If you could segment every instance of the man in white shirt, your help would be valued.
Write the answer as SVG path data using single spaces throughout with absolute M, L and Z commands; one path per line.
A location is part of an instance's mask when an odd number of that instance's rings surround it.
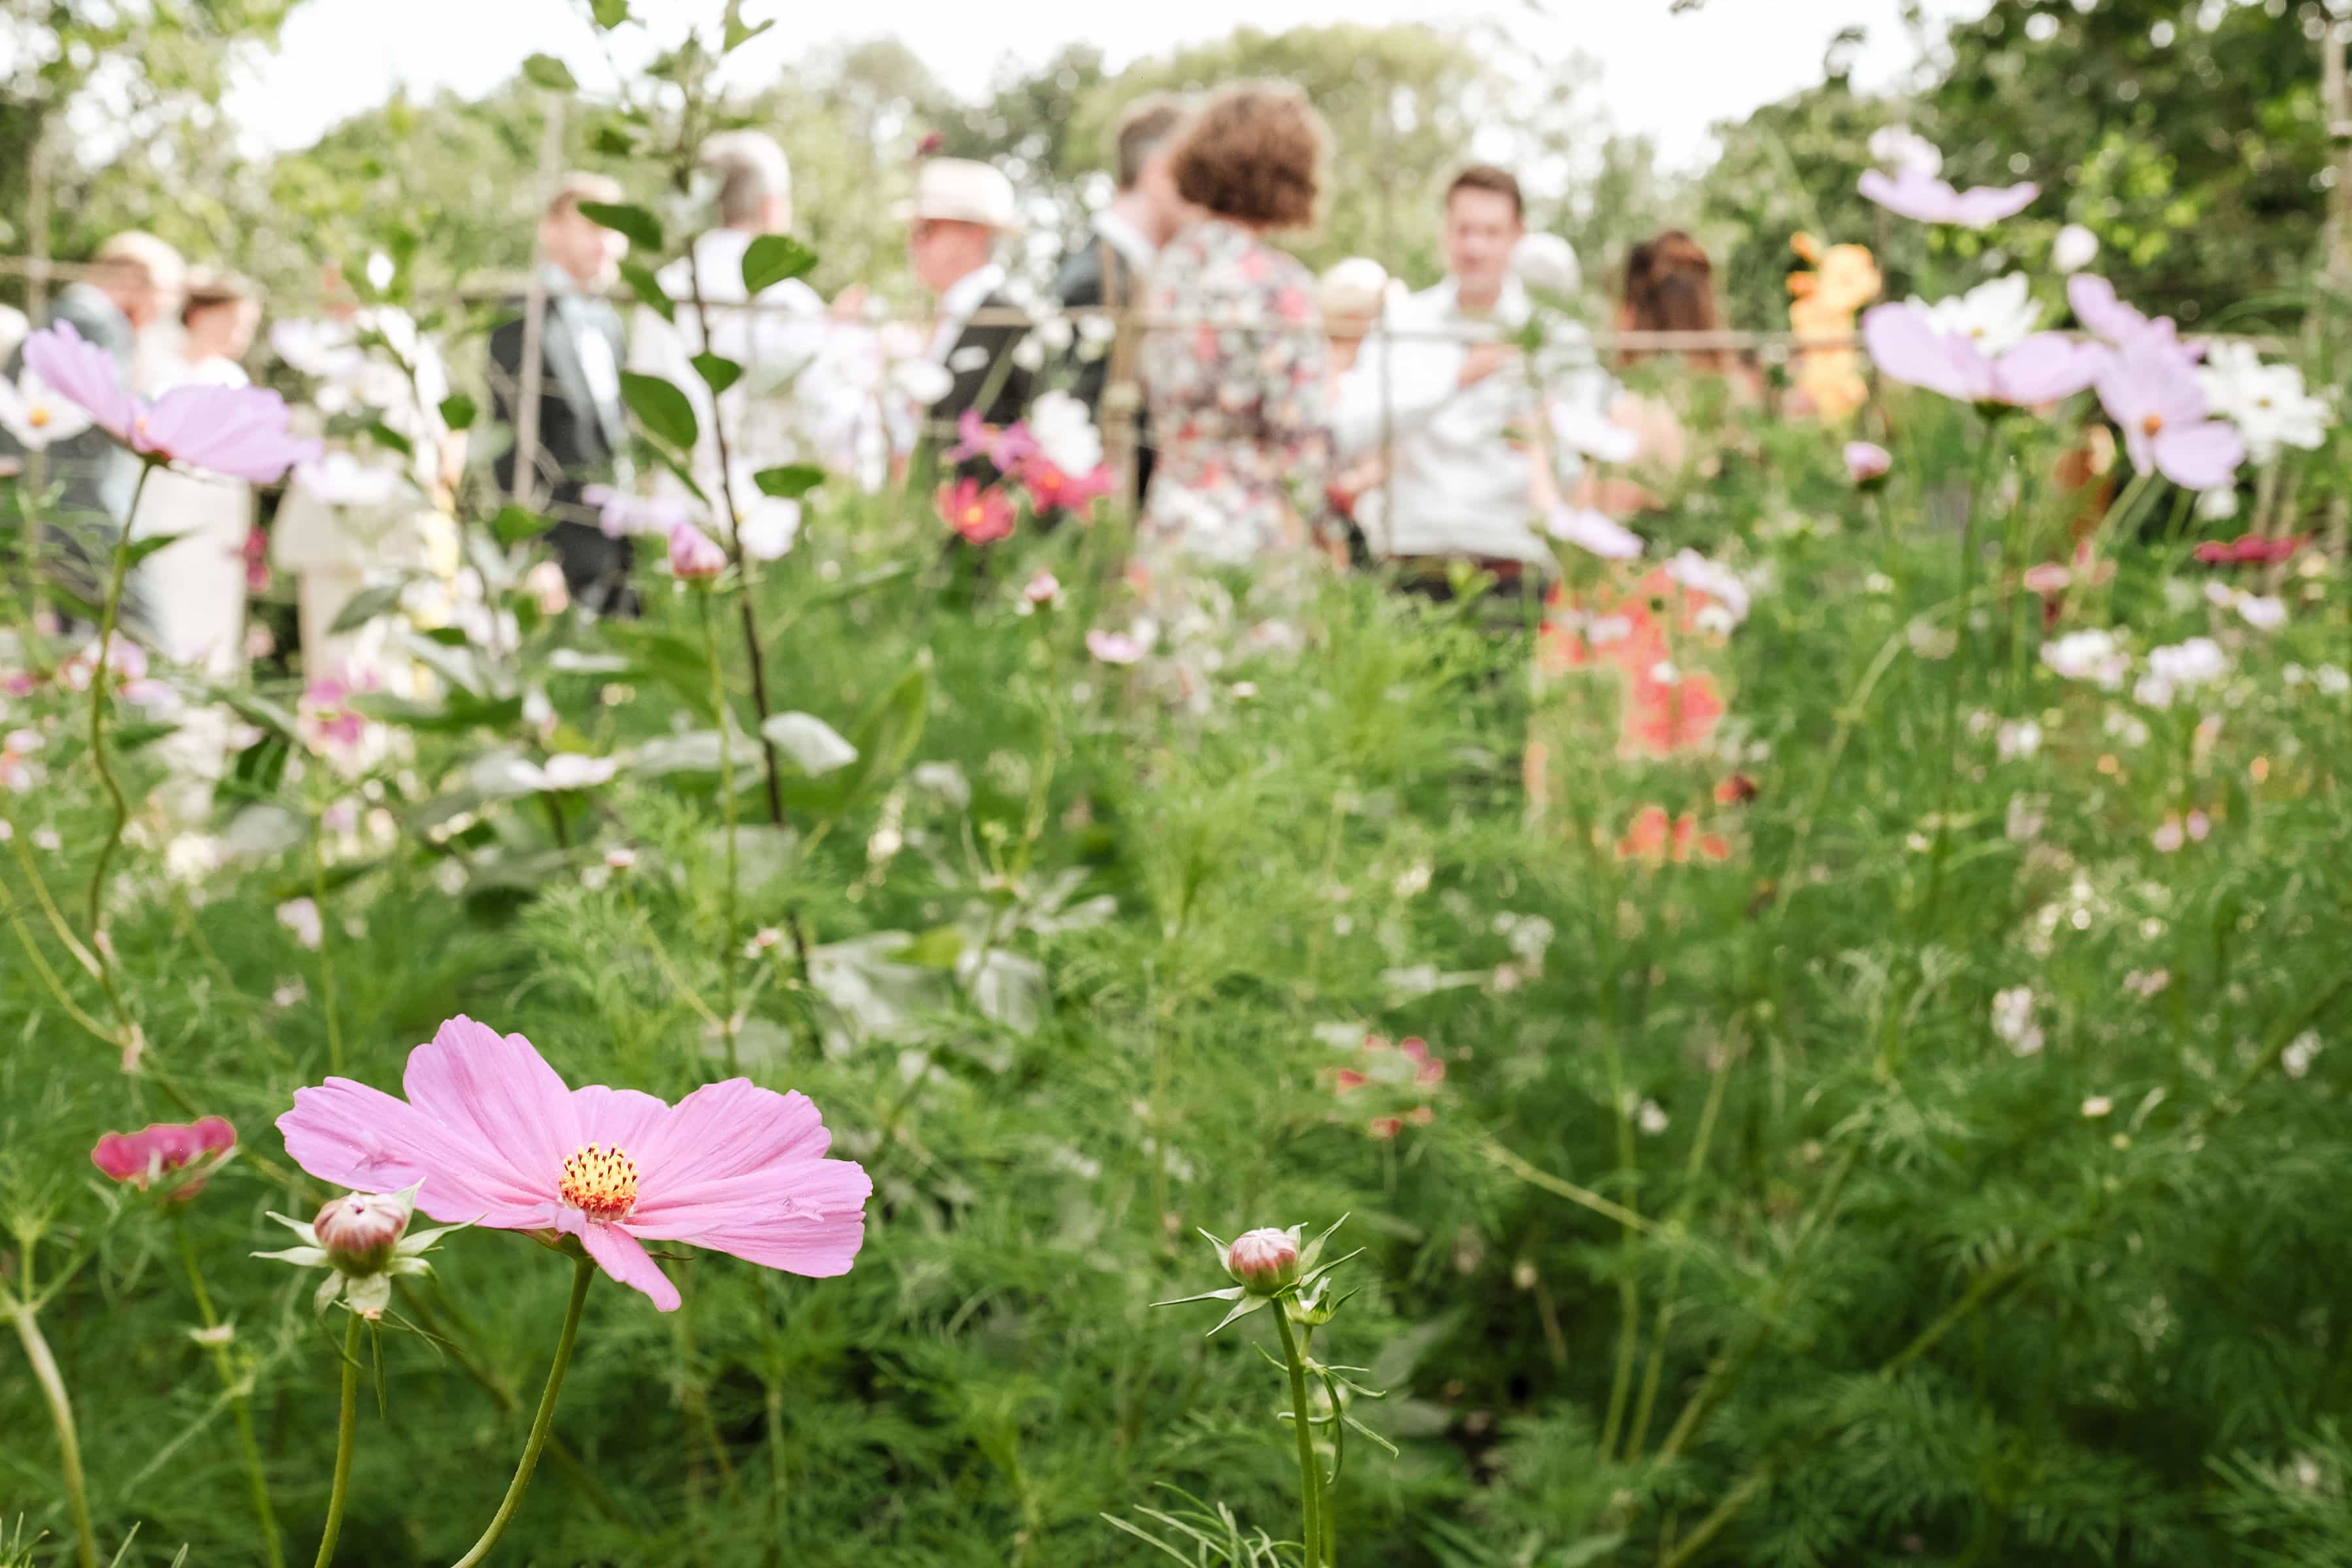
M 698 236 L 689 253 L 663 268 L 658 278 L 675 310 L 668 321 L 649 308 L 639 309 L 631 332 L 630 368 L 663 377 L 680 388 L 694 405 L 701 434 L 694 459 L 698 480 L 715 504 L 721 493 L 717 419 L 708 386 L 691 363 L 705 348 L 704 329 L 694 304 L 698 290 L 709 324 L 709 350 L 741 366 L 741 377 L 717 399 L 740 492 L 757 470 L 799 460 L 798 421 L 781 408 L 766 406 L 753 418 L 751 411 L 789 395 L 822 351 L 828 324 L 824 302 L 808 282 L 793 277 L 770 284 L 753 299 L 747 290 L 742 270 L 746 254 L 760 237 L 788 233 L 793 216 L 790 165 L 779 144 L 760 132 L 745 130 L 721 133 L 704 142 L 699 162 L 704 179 L 712 183 L 719 226 Z
M 1395 306 L 1339 384 L 1333 419 L 1342 454 L 1387 453 L 1387 481 L 1358 502 L 1358 518 L 1376 554 L 1428 565 L 1465 558 L 1512 580 L 1551 558 L 1537 529 L 1537 456 L 1527 440 L 1541 405 L 1510 342 L 1530 321 L 1530 299 L 1510 267 L 1515 247 L 1524 233 L 1524 205 L 1516 178 L 1501 169 L 1474 165 L 1457 175 L 1445 193 L 1443 238 L 1449 276 Z

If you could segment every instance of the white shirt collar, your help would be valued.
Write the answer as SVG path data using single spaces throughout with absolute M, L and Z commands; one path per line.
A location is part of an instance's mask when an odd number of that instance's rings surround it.
M 1140 229 L 1114 210 L 1107 208 L 1094 216 L 1093 226 L 1095 232 L 1139 272 L 1150 269 L 1158 249 Z
M 977 311 L 989 294 L 1003 287 L 1007 278 L 1003 266 L 992 262 L 966 275 L 950 286 L 940 297 L 940 312 L 942 319 L 963 322 Z
M 1496 305 L 1490 314 L 1491 319 L 1503 327 L 1515 329 L 1525 324 L 1531 314 L 1531 302 L 1523 284 L 1515 275 L 1507 275 L 1500 288 Z M 1424 294 L 1441 315 L 1455 315 L 1461 312 L 1458 296 L 1458 280 L 1449 276 Z

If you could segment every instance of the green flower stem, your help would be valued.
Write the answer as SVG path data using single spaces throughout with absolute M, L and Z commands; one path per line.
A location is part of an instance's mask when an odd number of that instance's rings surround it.
M 262 1531 L 265 1557 L 270 1568 L 281 1568 L 284 1562 L 280 1533 L 270 1500 L 247 1394 L 237 1387 L 238 1380 L 226 1343 L 215 1343 L 207 1347 L 227 1397 L 239 1440 L 256 1515 Z M 189 1278 L 201 1324 L 208 1331 L 216 1328 L 219 1321 L 202 1276 L 198 1258 L 184 1219 L 175 1223 L 179 1249 Z
M 566 1313 L 548 1379 L 517 1470 L 505 1497 L 483 1534 L 452 1568 L 471 1568 L 484 1561 L 507 1530 L 525 1494 L 541 1453 L 546 1445 L 562 1381 L 572 1355 L 586 1294 L 598 1268 L 593 1258 L 583 1256 L 577 1262 Z
M 351 1312 L 341 1352 L 341 1396 L 337 1446 L 328 1511 L 313 1568 L 326 1568 L 332 1562 L 344 1514 L 355 1435 L 359 1371 L 358 1352 L 362 1321 L 358 1312 Z
M 155 464 L 143 463 L 134 488 L 122 535 L 113 550 L 91 679 L 89 726 L 92 761 L 113 806 L 113 820 L 93 866 L 87 899 L 90 945 L 100 963 L 100 978 L 110 983 L 111 963 L 102 936 L 103 894 L 111 860 L 123 835 L 131 814 L 127 798 L 107 756 L 103 742 L 109 681 L 109 659 L 127 578 L 131 552 L 130 521 L 136 519 L 139 503 Z
M 738 1072 L 736 985 L 739 876 L 738 825 L 730 732 L 730 716 L 709 591 L 699 594 L 704 646 L 711 679 L 711 699 L 717 716 L 719 752 L 719 790 L 725 837 L 725 876 L 722 893 L 722 930 L 719 953 L 722 996 L 721 1019 L 729 1074 Z
M 1956 639 L 1937 756 L 1946 762 L 1938 798 L 1937 830 L 1932 847 L 1929 883 L 1921 925 L 1922 942 L 1930 936 L 1940 902 L 1950 837 L 1948 822 L 1952 792 L 1961 769 L 1950 763 L 1962 683 L 1972 649 L 1971 618 L 1976 576 L 1975 544 L 1978 518 L 1985 504 L 1989 482 L 1998 479 L 2000 427 L 1996 419 L 1985 418 L 1978 465 L 1969 485 L 1960 545 L 1961 592 L 1955 623 Z
M 1308 1568 L 1323 1568 L 1330 1560 L 1326 1553 L 1321 1527 L 1323 1510 L 1319 1469 L 1314 1450 L 1304 1357 L 1288 1317 L 1286 1300 L 1273 1302 L 1273 1312 L 1281 1340 L 1290 1384 L 1300 1477 L 1305 1561 Z
M 322 842 L 325 827 L 323 808 L 315 817 L 310 845 L 310 868 L 311 875 L 311 897 L 320 920 L 319 965 L 321 1009 L 327 1035 L 330 1071 L 339 1075 L 344 1071 L 344 1054 L 340 1023 L 335 969 L 331 954 L 332 942 Z
M 98 1557 L 74 1418 L 68 1393 L 55 1358 L 38 1326 L 31 1300 L 31 1258 L 26 1257 L 23 1281 L 28 1299 L 16 1303 L 12 1314 L 34 1374 L 45 1395 L 58 1436 L 60 1467 L 68 1510 L 77 1538 L 77 1560 L 81 1568 L 97 1568 Z

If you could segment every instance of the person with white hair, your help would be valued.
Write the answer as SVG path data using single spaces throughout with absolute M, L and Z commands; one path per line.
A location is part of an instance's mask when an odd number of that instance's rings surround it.
M 698 483 L 716 506 L 730 484 L 739 492 L 750 489 L 751 473 L 802 458 L 797 420 L 779 401 L 792 395 L 796 384 L 820 357 L 827 329 L 826 306 L 813 287 L 799 276 L 770 283 L 754 294 L 747 287 L 742 266 L 753 245 L 763 237 L 787 235 L 793 217 L 792 173 L 788 158 L 774 139 L 754 129 L 713 135 L 701 147 L 695 186 L 711 200 L 718 222 L 657 275 L 673 306 L 669 321 L 649 308 L 639 309 L 631 331 L 630 369 L 663 377 L 680 388 L 695 407 L 700 432 L 694 465 Z M 707 350 L 742 367 L 740 378 L 715 399 L 691 362 Z M 719 453 L 721 421 L 735 473 L 722 477 Z M 737 493 L 736 506 L 749 506 L 751 497 Z
M 1003 427 L 1020 418 L 1031 397 L 1032 377 L 1013 355 L 1028 330 L 1019 322 L 991 319 L 1012 309 L 1005 268 L 995 258 L 998 242 L 1020 229 L 1016 197 L 1007 176 L 989 163 L 934 156 L 919 168 L 915 195 L 898 210 L 908 223 L 909 259 L 918 283 L 939 300 L 928 356 L 949 373 L 950 384 L 928 408 L 929 437 L 934 443 L 969 410 L 988 425 Z
M 47 519 L 53 523 L 47 563 L 63 588 L 91 603 L 103 595 L 107 560 L 128 524 L 142 463 L 124 447 L 95 426 L 74 437 L 47 444 L 43 453 L 48 482 L 61 487 Z M 112 357 L 122 383 L 131 382 L 140 331 L 169 320 L 177 310 L 185 269 L 178 251 L 151 234 L 126 230 L 101 243 L 84 277 L 67 287 L 50 305 L 44 326 L 64 324 Z M 150 627 L 135 585 L 125 593 L 121 620 L 142 635 Z M 25 371 L 21 342 L 10 354 L 5 374 L 10 382 L 20 382 Z M 24 450 L 0 429 L 0 455 L 21 456 Z

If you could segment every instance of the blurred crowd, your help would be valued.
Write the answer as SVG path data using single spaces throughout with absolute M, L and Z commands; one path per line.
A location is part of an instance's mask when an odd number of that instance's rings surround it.
M 785 154 L 756 129 L 712 137 L 699 162 L 712 226 L 655 275 L 629 269 L 619 184 L 585 173 L 559 181 L 538 222 L 535 276 L 487 340 L 488 422 L 412 317 L 330 269 L 317 316 L 277 321 L 268 339 L 326 454 L 294 473 L 262 528 L 251 487 L 175 472 L 156 477 L 130 514 L 136 462 L 100 432 L 47 441 L 35 418 L 42 395 L 13 351 L 0 401 L 0 446 L 52 487 L 50 558 L 68 594 L 89 599 L 119 531 L 174 540 L 140 563 L 125 617 L 156 651 L 225 676 L 245 665 L 247 595 L 274 567 L 291 574 L 306 669 L 362 664 L 378 597 L 460 572 L 454 500 L 474 440 L 500 493 L 543 521 L 562 600 L 598 614 L 634 615 L 635 537 L 694 510 L 751 557 L 790 550 L 800 512 L 760 477 L 808 463 L 860 489 L 936 485 L 948 528 L 976 542 L 1014 479 L 1044 524 L 1107 495 L 1132 508 L 1141 572 L 1185 562 L 1273 568 L 1291 560 L 1384 567 L 1405 587 L 1443 595 L 1469 565 L 1514 590 L 1541 583 L 1560 513 L 1631 515 L 1653 499 L 1623 473 L 1679 468 L 1691 438 L 1682 403 L 1625 384 L 1641 353 L 1598 353 L 1583 321 L 1578 258 L 1559 237 L 1528 229 L 1526 198 L 1511 171 L 1479 163 L 1456 172 L 1433 213 L 1447 273 L 1412 292 L 1374 258 L 1350 258 L 1318 277 L 1279 243 L 1314 223 L 1326 162 L 1324 125 L 1288 84 L 1258 80 L 1192 101 L 1156 96 L 1129 107 L 1110 147 L 1112 194 L 1044 289 L 1007 267 L 1028 226 L 1012 181 L 986 163 L 927 155 L 903 209 L 911 273 L 930 304 L 928 321 L 887 320 L 857 285 L 828 302 L 804 279 Z M 47 310 L 110 353 L 139 391 L 246 379 L 263 310 L 253 288 L 231 275 L 193 268 L 151 235 L 113 237 Z M 1709 257 L 1676 230 L 1636 247 L 1624 260 L 1613 332 L 1677 332 L 1680 368 L 1742 402 L 1762 395 L 1754 368 L 1723 346 Z

